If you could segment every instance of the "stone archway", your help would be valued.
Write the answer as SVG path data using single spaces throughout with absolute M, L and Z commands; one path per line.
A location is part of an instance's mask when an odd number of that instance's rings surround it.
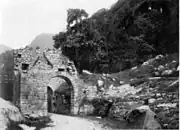
M 61 75 L 57 75 L 57 76 L 52 77 L 50 81 L 49 82 L 47 89 L 48 95 L 48 111 L 51 112 L 62 114 L 73 114 L 74 102 L 74 89 L 72 84 L 69 78 L 66 77 Z

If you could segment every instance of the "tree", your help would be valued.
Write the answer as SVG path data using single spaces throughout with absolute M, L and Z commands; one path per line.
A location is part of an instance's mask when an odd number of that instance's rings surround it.
M 88 17 L 88 13 L 83 9 L 68 9 L 67 12 L 67 23 L 68 25 L 66 26 L 70 27 L 71 23 L 72 25 L 75 20 L 76 24 L 79 22 L 77 21 L 81 22 L 83 17 L 87 18 Z
M 67 12 L 67 21 L 68 25 L 67 27 L 67 31 L 62 33 L 57 34 L 54 38 L 55 42 L 55 47 L 62 47 L 63 53 L 76 62 L 78 68 L 83 69 L 91 70 L 93 72 L 100 72 L 99 68 L 103 68 L 103 66 L 108 65 L 108 73 L 115 72 L 119 71 L 124 68 L 117 64 L 124 64 L 123 67 L 127 64 L 136 65 L 140 62 L 144 61 L 148 55 L 155 55 L 159 53 L 163 54 L 173 52 L 178 52 L 178 38 L 179 34 L 178 29 L 178 19 L 179 15 L 178 10 L 178 0 L 119 0 L 109 9 L 101 9 L 89 18 L 85 10 L 79 9 L 69 9 Z M 119 67 L 115 68 L 110 65 L 116 64 Z
M 66 34 L 67 36 L 66 32 L 60 32 L 60 33 L 54 36 L 53 37 L 54 42 L 55 40 L 54 47 L 57 48 L 59 48 L 62 44 L 62 46 L 66 44 L 67 37 Z

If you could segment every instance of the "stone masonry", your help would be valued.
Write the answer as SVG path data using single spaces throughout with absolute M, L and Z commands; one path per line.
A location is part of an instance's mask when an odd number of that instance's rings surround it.
M 55 78 L 60 78 L 66 81 L 70 88 L 71 94 L 71 100 L 70 98 L 71 106 L 71 114 L 77 114 L 79 103 L 81 99 L 82 87 L 77 81 L 77 72 L 73 63 L 73 62 L 69 61 L 66 57 L 61 54 L 61 50 L 50 49 L 46 49 L 43 53 L 40 53 L 40 49 L 36 48 L 35 52 L 35 54 L 33 49 L 29 47 L 24 47 L 26 48 L 15 50 L 14 51 L 14 73 L 15 77 L 13 91 L 14 89 L 13 100 L 14 104 L 19 107 L 21 111 L 25 114 L 36 116 L 43 116 L 47 115 L 48 110 L 47 89 L 49 83 L 51 79 Z

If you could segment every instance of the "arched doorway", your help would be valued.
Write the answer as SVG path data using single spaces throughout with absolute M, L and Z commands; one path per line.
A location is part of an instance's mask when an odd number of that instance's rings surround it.
M 47 88 L 48 96 L 48 112 L 51 112 L 61 114 L 66 114 L 66 115 L 70 114 L 73 107 L 74 101 L 73 103 L 74 96 L 74 92 L 73 87 L 71 82 L 68 77 L 62 76 L 54 76 L 50 81 Z

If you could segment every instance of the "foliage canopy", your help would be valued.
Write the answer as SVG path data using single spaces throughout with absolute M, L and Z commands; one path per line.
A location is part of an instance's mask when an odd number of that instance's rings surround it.
M 138 64 L 145 60 L 150 56 L 160 53 L 162 54 L 169 53 L 178 52 L 178 34 L 179 36 L 178 27 L 178 16 L 179 18 L 178 9 L 178 0 L 119 0 L 109 9 L 101 9 L 95 13 L 89 18 L 85 10 L 81 9 L 68 9 L 67 14 L 67 23 L 68 23 L 66 32 L 61 32 L 53 37 L 55 42 L 54 47 L 57 48 L 62 47 L 63 53 L 69 57 L 74 62 L 80 73 L 84 69 L 99 73 L 104 72 L 109 72 L 107 73 L 116 72 L 125 69 Z

